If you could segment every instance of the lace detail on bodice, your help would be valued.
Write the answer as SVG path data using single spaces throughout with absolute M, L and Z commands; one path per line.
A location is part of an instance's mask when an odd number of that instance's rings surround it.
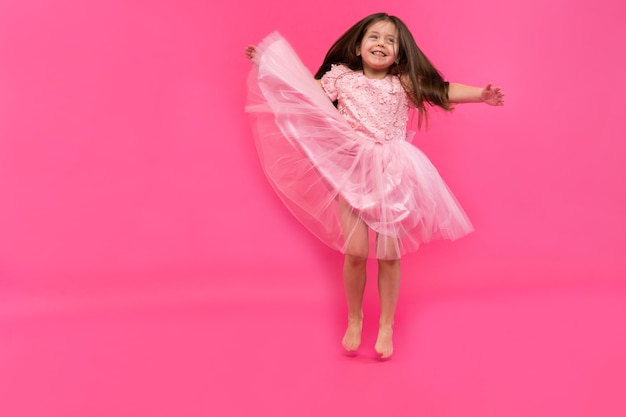
M 365 137 L 376 142 L 387 142 L 397 140 L 405 140 L 409 109 L 409 99 L 397 76 L 390 75 L 382 79 L 369 79 L 361 71 L 353 71 L 343 65 L 333 65 L 330 71 L 322 76 L 322 86 L 331 100 L 338 100 L 338 110 L 343 115 L 354 130 Z

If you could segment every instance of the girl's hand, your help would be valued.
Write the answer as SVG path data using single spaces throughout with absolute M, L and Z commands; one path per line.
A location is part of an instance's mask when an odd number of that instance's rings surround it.
M 499 87 L 492 87 L 492 83 L 488 83 L 483 89 L 481 93 L 481 99 L 484 103 L 495 106 L 504 106 L 504 94 Z
M 250 45 L 248 46 L 247 46 L 244 52 L 247 58 L 254 62 L 255 62 L 255 58 L 256 58 L 258 54 L 257 49 L 255 45 Z

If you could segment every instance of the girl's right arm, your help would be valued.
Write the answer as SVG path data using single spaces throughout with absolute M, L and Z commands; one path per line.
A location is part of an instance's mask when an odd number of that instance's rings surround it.
M 248 59 L 252 61 L 254 65 L 258 67 L 258 63 L 257 59 L 259 54 L 256 46 L 254 45 L 248 45 L 244 51 L 244 53 Z M 321 79 L 316 79 L 316 81 L 322 90 L 323 90 L 322 83 Z
M 244 53 L 249 60 L 258 68 L 258 61 L 259 53 L 256 46 L 254 45 L 248 45 L 244 51 Z

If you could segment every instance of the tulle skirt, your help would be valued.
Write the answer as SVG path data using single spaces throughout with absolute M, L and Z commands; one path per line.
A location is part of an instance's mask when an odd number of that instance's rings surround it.
M 468 218 L 428 158 L 404 138 L 382 144 L 358 135 L 333 105 L 288 43 L 276 32 L 259 43 L 256 64 L 248 79 L 248 97 L 246 109 L 250 116 L 259 157 L 267 178 L 285 205 L 312 233 L 329 246 L 343 253 L 387 259 L 397 259 L 407 252 L 416 251 L 421 243 L 437 239 L 455 240 L 474 230 Z

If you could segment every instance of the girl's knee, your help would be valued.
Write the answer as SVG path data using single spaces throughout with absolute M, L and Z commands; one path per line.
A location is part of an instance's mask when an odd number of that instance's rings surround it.
M 352 254 L 346 253 L 345 258 L 346 263 L 347 263 L 353 266 L 360 266 L 365 265 L 365 264 L 367 260 L 367 253 L 363 254 Z
M 390 269 L 399 268 L 400 264 L 400 260 L 399 258 L 397 259 L 378 259 L 378 262 L 379 268 L 383 268 Z
M 356 258 L 361 258 L 366 259 L 369 255 L 368 247 L 365 245 L 349 245 L 346 251 L 346 256 L 350 256 Z
M 352 237 L 347 243 L 345 252 L 346 256 L 352 256 L 356 258 L 368 258 L 369 254 L 368 239 L 362 239 L 356 238 Z

